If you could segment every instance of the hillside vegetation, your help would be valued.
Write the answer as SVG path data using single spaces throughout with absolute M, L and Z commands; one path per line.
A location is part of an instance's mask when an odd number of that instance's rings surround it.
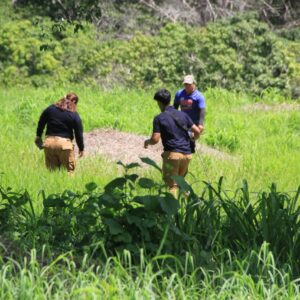
M 299 70 L 299 43 L 296 30 L 294 35 L 281 34 L 293 40 L 275 35 L 268 24 L 261 21 L 257 13 L 232 17 L 223 21 L 211 23 L 205 28 L 176 22 L 165 21 L 152 33 L 146 30 L 151 25 L 140 27 L 135 22 L 136 27 L 131 28 L 129 38 L 116 38 L 113 31 L 102 31 L 92 23 L 57 21 L 39 14 L 28 16 L 28 7 L 15 9 L 10 8 L 11 18 L 2 23 L 0 31 L 0 82 L 4 85 L 19 85 L 50 86 L 71 83 L 82 83 L 110 88 L 116 86 L 130 87 L 133 85 L 141 88 L 168 85 L 178 85 L 184 73 L 193 73 L 203 89 L 216 86 L 228 89 L 259 94 L 266 89 L 273 88 L 292 96 L 298 96 Z M 147 13 L 144 18 L 156 20 Z M 7 8 L 2 5 L 2 15 Z

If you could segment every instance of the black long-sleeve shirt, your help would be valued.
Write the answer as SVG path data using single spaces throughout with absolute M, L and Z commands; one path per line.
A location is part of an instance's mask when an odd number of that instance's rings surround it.
M 41 115 L 38 123 L 37 132 L 37 136 L 40 137 L 42 136 L 44 129 L 47 123 L 46 135 L 53 136 L 58 136 L 66 138 L 73 140 L 75 132 L 75 136 L 76 142 L 80 151 L 84 151 L 83 135 L 83 131 L 82 122 L 77 112 L 72 112 L 60 109 L 54 105 L 51 105 L 45 109 Z

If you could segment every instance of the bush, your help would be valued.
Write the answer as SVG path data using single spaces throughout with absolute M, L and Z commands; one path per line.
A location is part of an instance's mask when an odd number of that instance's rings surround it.
M 219 86 L 227 89 L 251 92 L 257 94 L 270 87 L 285 91 L 289 90 L 289 63 L 295 75 L 298 67 L 292 47 L 283 49 L 280 39 L 273 34 L 265 23 L 260 22 L 254 17 L 243 17 L 209 25 L 205 28 L 194 28 L 172 23 L 165 25 L 157 36 L 150 36 L 137 33 L 131 40 L 125 41 L 112 40 L 100 43 L 96 38 L 96 33 L 91 24 L 86 24 L 75 33 L 72 25 L 61 23 L 55 23 L 47 19 L 38 20 L 38 26 L 33 22 L 21 20 L 7 23 L 0 30 L 0 81 L 7 85 L 23 84 L 46 85 L 60 84 L 64 82 L 84 82 L 88 84 L 104 84 L 146 87 L 169 85 L 178 85 L 184 74 L 193 73 L 203 88 Z M 292 54 L 286 55 L 291 50 Z

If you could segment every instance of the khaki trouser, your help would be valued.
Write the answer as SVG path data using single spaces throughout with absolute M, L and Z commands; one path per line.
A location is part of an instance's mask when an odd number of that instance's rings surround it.
M 51 170 L 62 168 L 60 167 L 66 168 L 69 174 L 73 173 L 75 169 L 75 159 L 74 146 L 71 140 L 66 138 L 55 136 L 47 136 L 43 145 L 45 154 L 45 163 L 47 168 Z
M 176 196 L 178 188 L 176 183 L 171 177 L 171 176 L 176 175 L 184 177 L 188 171 L 188 167 L 189 163 L 192 158 L 192 154 L 186 154 L 175 152 L 165 151 L 162 153 L 163 163 L 162 170 L 163 174 L 163 178 L 165 182 L 168 186 L 170 190 L 171 193 Z

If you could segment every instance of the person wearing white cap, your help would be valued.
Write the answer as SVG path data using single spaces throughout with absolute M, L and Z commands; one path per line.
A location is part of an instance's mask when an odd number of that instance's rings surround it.
M 186 75 L 183 80 L 184 88 L 178 91 L 175 96 L 173 105 L 177 110 L 180 106 L 181 111 L 187 113 L 195 124 L 199 127 L 201 133 L 203 132 L 204 128 L 205 109 L 206 105 L 205 103 L 205 99 L 203 95 L 200 91 L 196 89 L 196 83 L 193 75 Z

